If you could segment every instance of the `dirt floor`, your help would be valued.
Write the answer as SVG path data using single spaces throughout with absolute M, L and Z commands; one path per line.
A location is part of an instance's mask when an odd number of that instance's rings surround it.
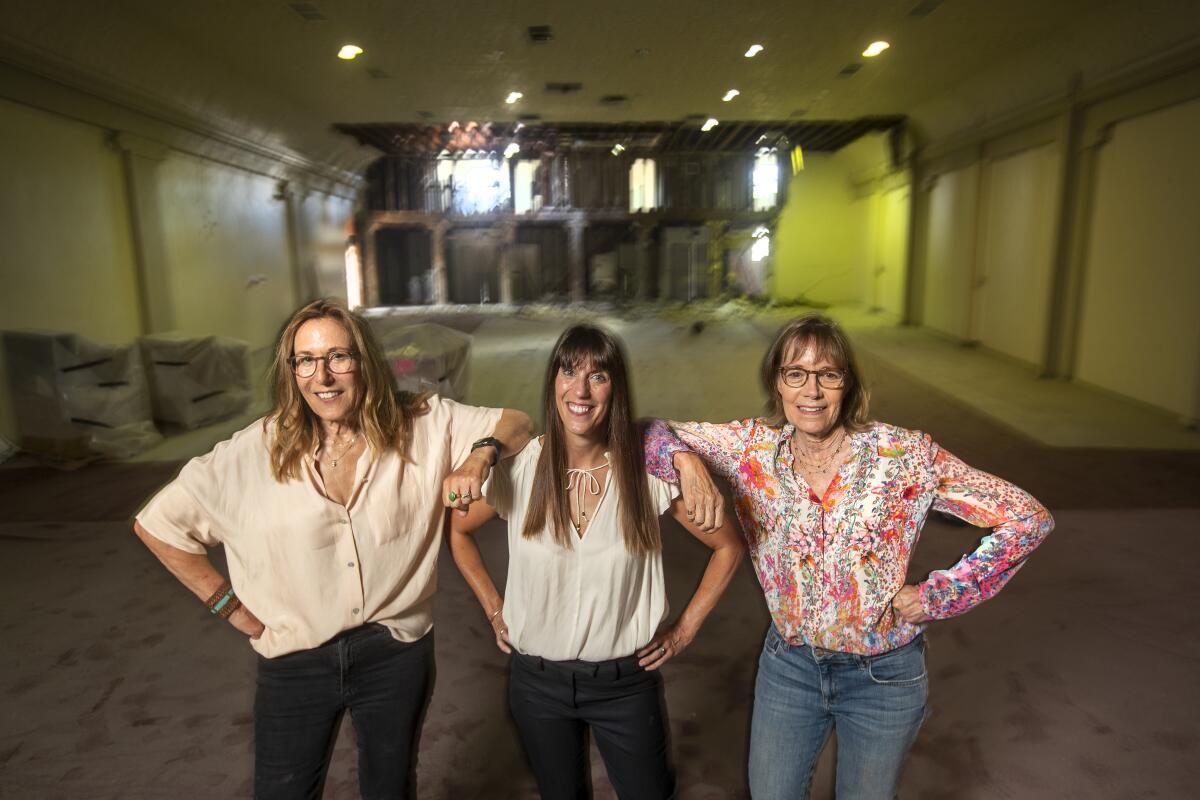
M 947 449 L 1030 490 L 1053 510 L 1058 529 L 999 598 L 958 619 L 932 625 L 928 633 L 932 714 L 922 731 L 905 774 L 902 798 L 1190 798 L 1200 783 L 1199 588 L 1190 571 L 1200 556 L 1200 454 L 1193 448 L 1051 447 L 1016 431 L 1021 427 L 979 412 L 878 348 L 863 347 L 876 418 L 928 431 Z M 253 655 L 232 629 L 217 623 L 147 553 L 128 530 L 131 513 L 179 466 L 179 460 L 99 464 L 64 472 L 19 460 L 0 467 L 0 558 L 5 570 L 0 593 L 0 798 L 219 798 L 251 795 Z M 478 606 L 447 555 L 441 562 L 435 614 L 438 678 L 422 741 L 419 773 L 422 798 L 521 798 L 537 796 L 505 706 L 506 658 L 495 649 Z M 690 649 L 665 669 L 673 742 L 684 798 L 745 798 L 745 755 L 755 663 L 768 620 L 760 592 L 747 564 Z M 752 416 L 762 405 L 755 379 L 758 360 L 780 315 L 690 315 L 682 313 L 599 315 L 628 344 L 640 414 L 716 420 Z M 546 355 L 569 315 L 549 312 L 519 316 L 452 314 L 437 319 L 474 335 L 469 402 L 535 409 Z M 665 557 L 672 607 L 680 609 L 698 579 L 707 551 L 667 520 Z M 949 564 L 971 547 L 982 531 L 930 519 L 911 574 Z M 343 725 L 325 797 L 356 798 L 356 771 L 351 726 Z M 504 536 L 495 525 L 479 535 L 487 560 L 498 577 L 505 567 Z M 818 773 L 813 797 L 830 798 L 831 746 Z M 596 798 L 613 797 L 599 761 L 593 757 Z M 865 328 L 853 334 L 866 345 L 882 333 Z M 382 324 L 417 321 L 410 314 Z

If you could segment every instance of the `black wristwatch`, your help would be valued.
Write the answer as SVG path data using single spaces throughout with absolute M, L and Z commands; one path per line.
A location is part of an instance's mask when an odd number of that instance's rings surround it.
M 495 448 L 495 454 L 490 462 L 493 467 L 497 462 L 503 449 L 502 443 L 494 437 L 486 437 L 474 442 L 471 447 L 471 451 L 483 447 L 491 446 Z

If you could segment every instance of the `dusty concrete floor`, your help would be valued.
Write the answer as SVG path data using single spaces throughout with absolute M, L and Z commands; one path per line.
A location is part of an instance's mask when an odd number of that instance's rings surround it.
M 877 418 L 929 431 L 952 451 L 1033 491 L 1054 510 L 1059 528 L 1000 598 L 961 618 L 930 628 L 931 716 L 921 734 L 903 781 L 905 798 L 1193 798 L 1200 775 L 1197 673 L 1200 591 L 1190 571 L 1200 552 L 1199 458 L 1188 437 L 1137 409 L 1095 412 L 1071 440 L 1089 446 L 1049 447 L 1003 416 L 1021 418 L 1023 387 L 1005 388 L 1004 409 L 980 413 L 947 388 L 954 365 L 925 368 L 887 352 L 904 333 L 862 324 L 855 334 L 863 343 Z M 250 796 L 252 655 L 236 634 L 212 621 L 128 533 L 128 518 L 139 503 L 174 471 L 178 461 L 94 465 L 72 473 L 11 463 L 0 469 L 0 556 L 5 569 L 0 591 L 0 798 L 207 798 Z M 504 705 L 505 659 L 493 646 L 474 600 L 448 558 L 442 560 L 435 615 L 439 674 L 420 752 L 422 798 L 521 798 L 535 795 Z M 744 762 L 754 664 L 768 617 L 748 567 L 738 577 L 694 645 L 666 670 L 673 736 L 684 798 L 744 797 Z M 751 415 L 760 407 L 753 372 L 776 319 L 710 319 L 698 334 L 686 315 L 605 320 L 629 345 L 640 412 L 682 418 L 723 419 Z M 475 334 L 470 401 L 535 409 L 540 372 L 552 340 L 568 320 L 558 316 L 531 319 L 456 314 L 443 321 Z M 705 552 L 668 522 L 665 557 L 673 607 L 681 607 L 700 573 Z M 930 520 L 913 573 L 950 563 L 972 544 L 979 531 Z M 346 724 L 335 752 L 326 798 L 356 797 L 352 733 Z M 162 457 L 181 458 L 221 433 L 220 427 L 168 443 Z M 504 539 L 496 527 L 480 536 L 495 575 L 504 573 Z M 1055 429 L 1045 403 L 1031 401 L 1030 431 Z M 815 797 L 829 797 L 830 749 L 818 775 Z M 596 761 L 597 798 L 612 797 Z M 936 346 L 925 343 L 925 364 L 939 358 Z M 1081 428 L 1078 412 L 1062 423 Z M 1144 438 L 1157 449 L 1131 448 Z

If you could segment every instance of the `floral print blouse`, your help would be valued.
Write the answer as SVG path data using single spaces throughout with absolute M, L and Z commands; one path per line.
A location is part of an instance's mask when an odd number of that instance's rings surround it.
M 877 422 L 850 437 L 852 452 L 820 498 L 793 470 L 792 425 L 773 427 L 760 418 L 725 424 L 654 422 L 646 434 L 647 468 L 662 479 L 677 480 L 670 457 L 685 446 L 700 455 L 712 471 L 729 480 L 736 497 L 735 508 L 776 629 L 787 642 L 864 655 L 879 654 L 907 644 L 925 627 L 908 623 L 895 613 L 890 602 L 903 586 L 910 557 L 931 507 L 992 531 L 950 569 L 933 571 L 918 587 L 922 607 L 932 619 L 945 619 L 965 612 L 999 592 L 1053 528 L 1052 516 L 1032 496 L 1010 483 L 965 464 L 922 433 Z

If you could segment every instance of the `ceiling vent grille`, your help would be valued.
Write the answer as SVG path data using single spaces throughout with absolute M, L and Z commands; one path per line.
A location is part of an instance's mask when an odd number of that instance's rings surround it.
M 539 121 L 543 118 L 538 114 L 523 114 L 518 117 L 519 120 L 523 122 L 534 122 Z
M 533 43 L 547 43 L 553 40 L 554 36 L 551 26 L 547 25 L 538 25 L 528 27 L 528 34 L 529 40 Z
M 601 105 L 610 106 L 621 106 L 629 104 L 629 97 L 621 94 L 610 94 L 601 96 L 599 100 Z
M 417 112 L 417 117 L 424 120 L 428 120 L 433 118 L 433 113 L 429 111 L 425 110 L 421 110 Z
M 922 18 L 927 17 L 941 5 L 944 0 L 921 0 L 909 13 L 909 17 Z
M 375 67 L 367 68 L 367 73 L 370 78 L 378 80 L 383 79 L 387 79 L 391 77 L 390 74 L 382 69 Z
M 566 94 L 576 93 L 581 91 L 583 87 L 582 83 L 574 82 L 547 82 L 545 85 L 545 91 L 553 93 Z
M 327 20 L 327 18 L 317 7 L 314 3 L 308 2 L 295 2 L 289 4 L 289 7 L 298 15 L 305 20 L 310 22 Z
M 862 67 L 862 63 L 852 62 L 843 67 L 838 74 L 838 78 L 849 78 L 856 74 Z

